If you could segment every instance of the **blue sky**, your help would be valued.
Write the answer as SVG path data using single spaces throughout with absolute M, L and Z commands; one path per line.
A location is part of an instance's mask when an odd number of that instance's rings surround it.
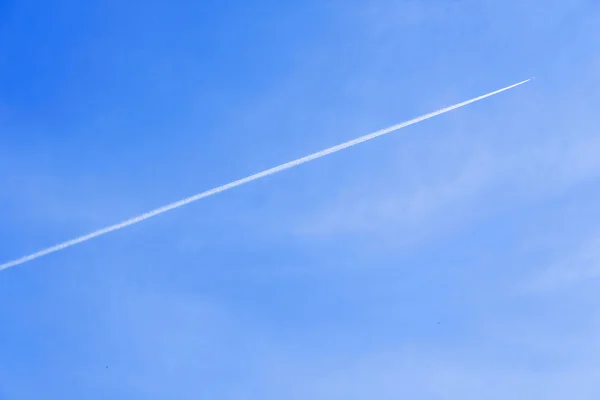
M 533 76 L 538 79 L 519 88 L 365 144 L 193 204 L 114 233 L 0 273 L 0 398 L 13 399 L 332 399 L 449 399 L 503 399 L 514 397 L 597 399 L 600 394 L 600 302 L 597 295 L 600 275 L 600 114 L 600 4 L 591 0 L 370 1 L 240 2 L 206 5 L 190 1 L 0 1 L 0 262 L 4 262 L 283 162 Z

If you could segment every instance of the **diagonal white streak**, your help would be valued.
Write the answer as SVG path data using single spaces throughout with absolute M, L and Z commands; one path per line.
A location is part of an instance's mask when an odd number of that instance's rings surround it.
M 389 133 L 476 102 L 513 88 L 532 80 L 528 79 L 503 88 L 439 110 L 360 137 L 312 154 L 263 171 L 204 192 L 192 196 L 150 211 L 117 224 L 100 229 L 88 234 L 59 244 L 9 262 L 0 265 L 0 271 L 41 257 L 94 238 L 126 227 L 163 213 L 172 210 L 201 199 L 233 188 L 241 185 L 314 160 Z

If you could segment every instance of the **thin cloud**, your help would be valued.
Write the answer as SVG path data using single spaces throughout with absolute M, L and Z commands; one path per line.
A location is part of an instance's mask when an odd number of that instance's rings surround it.
M 532 79 L 528 79 L 509 86 L 421 116 L 410 120 L 360 137 L 312 154 L 266 170 L 218 187 L 181 200 L 145 213 L 122 222 L 93 232 L 6 263 L 0 266 L 0 271 L 12 267 L 16 266 L 87 241 L 99 236 L 118 230 L 196 201 L 233 188 L 252 181 L 274 174 L 359 144 L 445 113 L 498 94 L 530 81 Z

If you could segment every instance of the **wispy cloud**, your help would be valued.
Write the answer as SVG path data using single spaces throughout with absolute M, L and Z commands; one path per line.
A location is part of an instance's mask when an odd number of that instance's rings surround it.
M 481 113 L 474 117 L 466 117 L 461 124 L 451 124 L 439 132 L 432 132 L 433 141 L 427 143 L 427 152 L 420 149 L 411 153 L 400 146 L 395 151 L 396 157 L 379 163 L 382 173 L 354 180 L 316 210 L 302 216 L 296 222 L 294 233 L 305 236 L 332 237 L 339 235 L 397 231 L 413 237 L 446 228 L 448 223 L 463 225 L 475 217 L 489 215 L 518 204 L 533 203 L 561 195 L 579 185 L 591 184 L 600 177 L 600 138 L 597 134 L 600 124 L 594 117 L 590 104 L 593 95 L 583 92 L 581 98 L 573 97 L 574 107 L 553 106 L 528 108 L 528 113 L 494 115 Z M 539 93 L 522 93 L 513 107 L 539 102 Z M 553 115 L 552 124 L 547 123 L 549 112 Z
M 591 283 L 600 287 L 600 234 L 580 244 L 571 254 L 562 257 L 563 259 L 543 268 L 537 272 L 533 278 L 523 284 L 524 289 L 536 291 L 548 291 L 566 289 L 577 290 L 577 285 L 584 283 Z
M 549 366 L 541 370 L 531 370 L 525 362 L 506 363 L 495 356 L 482 351 L 478 356 L 476 350 L 463 346 L 452 351 L 436 351 L 434 346 L 427 350 L 419 346 L 408 348 L 352 355 L 348 354 L 323 360 L 316 359 L 308 360 L 303 356 L 303 363 L 290 359 L 281 360 L 281 364 L 271 366 L 272 380 L 268 385 L 278 393 L 289 393 L 293 387 L 293 399 L 311 398 L 316 399 L 342 398 L 355 399 L 377 398 L 382 399 L 396 399 L 400 397 L 429 398 L 445 397 L 468 399 L 478 399 L 484 396 L 491 399 L 504 399 L 517 396 L 538 397 L 557 400 L 572 396 L 583 399 L 592 399 L 600 393 L 596 383 L 600 373 L 591 354 L 584 359 L 572 359 L 565 364 Z M 489 346 L 497 346 L 510 352 L 508 346 L 489 342 Z

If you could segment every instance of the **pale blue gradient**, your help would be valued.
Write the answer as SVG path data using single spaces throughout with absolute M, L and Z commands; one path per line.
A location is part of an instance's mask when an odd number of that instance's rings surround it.
M 594 1 L 309 1 L 291 5 L 273 1 L 244 3 L 61 1 L 0 1 L 0 262 L 7 261 L 247 175 L 535 75 L 537 79 L 522 87 L 374 141 L 268 178 L 0 273 L 0 399 L 413 399 L 600 398 L 600 299 L 600 184 L 600 4 Z

